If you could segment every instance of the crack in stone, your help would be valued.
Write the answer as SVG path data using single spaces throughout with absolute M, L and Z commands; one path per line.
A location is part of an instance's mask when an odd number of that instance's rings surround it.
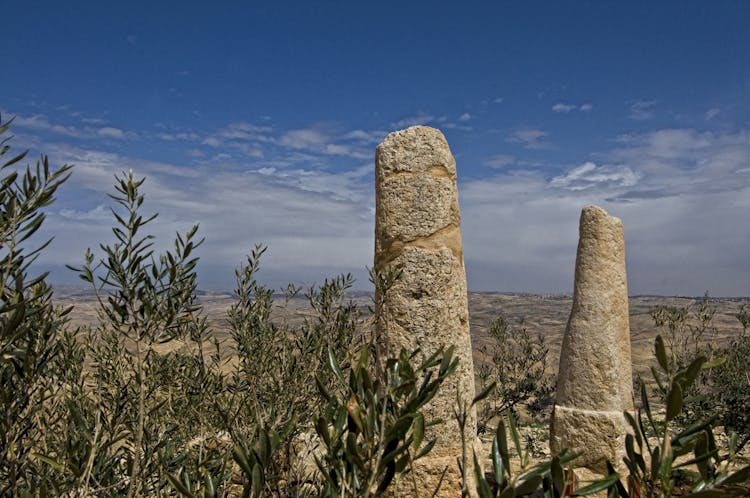
M 454 257 L 463 265 L 463 256 L 460 229 L 456 223 L 451 223 L 428 236 L 420 237 L 406 241 L 396 239 L 383 243 L 381 250 L 376 256 L 376 264 L 377 268 L 382 269 L 403 253 L 406 248 L 418 248 L 430 251 L 438 251 L 444 247 L 449 249 Z
M 404 176 L 412 177 L 416 176 L 425 175 L 435 178 L 455 178 L 456 174 L 455 170 L 452 171 L 448 166 L 442 165 L 435 165 L 423 170 L 418 171 L 402 170 L 398 170 L 386 173 L 382 177 L 384 180 Z

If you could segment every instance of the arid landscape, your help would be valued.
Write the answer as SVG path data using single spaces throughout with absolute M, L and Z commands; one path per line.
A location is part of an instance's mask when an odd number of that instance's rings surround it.
M 521 320 L 532 335 L 541 334 L 550 348 L 550 367 L 556 372 L 562 338 L 572 303 L 572 296 L 564 294 L 544 295 L 494 292 L 496 293 L 469 293 L 468 297 L 472 340 L 475 364 L 480 364 L 483 360 L 478 349 L 489 341 L 487 329 L 492 320 L 502 315 L 512 324 L 518 324 Z M 659 331 L 649 313 L 654 308 L 660 305 L 678 307 L 697 307 L 702 297 L 634 296 L 629 299 L 632 354 L 634 373 L 646 373 L 653 360 L 653 341 Z M 742 333 L 742 326 L 735 316 L 740 306 L 750 298 L 710 298 L 710 304 L 716 311 L 712 322 L 717 334 L 712 338 L 719 346 Z M 97 322 L 95 298 L 89 291 L 73 287 L 56 287 L 55 298 L 57 304 L 64 306 L 75 306 L 70 316 L 72 326 L 92 325 Z M 220 340 L 227 337 L 226 313 L 234 298 L 230 292 L 222 293 L 201 293 L 200 303 L 212 329 Z M 307 300 L 303 297 L 296 297 L 285 304 L 283 296 L 277 296 L 275 307 L 278 319 L 293 323 L 301 321 L 311 313 Z M 355 291 L 350 298 L 360 311 L 362 321 L 368 320 L 370 314 L 368 308 L 372 304 L 370 294 Z

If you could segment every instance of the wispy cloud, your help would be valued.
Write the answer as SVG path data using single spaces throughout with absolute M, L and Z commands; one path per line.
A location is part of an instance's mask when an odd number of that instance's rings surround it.
M 380 130 L 370 131 L 366 131 L 359 129 L 348 132 L 342 135 L 342 139 L 346 140 L 350 140 L 357 141 L 370 144 L 374 144 L 378 143 L 384 139 L 388 132 Z
M 37 131 L 43 131 L 74 138 L 81 138 L 87 136 L 87 133 L 76 127 L 51 123 L 45 115 L 36 114 L 30 116 L 16 115 L 14 121 L 14 125 L 19 127 Z
M 719 108 L 712 108 L 705 112 L 705 118 L 708 122 L 709 121 L 713 119 L 722 112 Z
M 95 125 L 102 124 L 106 123 L 106 120 L 102 118 L 98 118 L 84 117 L 86 118 L 81 118 L 81 121 L 87 124 Z
M 395 122 L 391 124 L 391 128 L 395 130 L 401 129 L 417 125 L 426 125 L 436 120 L 435 116 L 422 112 L 418 112 L 417 114 L 409 116 L 402 118 Z
M 521 128 L 512 133 L 506 140 L 509 142 L 521 144 L 524 148 L 531 149 L 546 149 L 551 148 L 551 144 L 546 139 L 550 134 L 537 128 Z
M 48 133 L 65 137 L 80 139 L 88 139 L 100 137 L 115 139 L 136 139 L 138 134 L 110 126 L 97 127 L 91 126 L 85 126 L 65 125 L 52 122 L 46 115 L 40 114 L 35 114 L 30 116 L 17 115 L 14 120 L 14 125 L 19 127 L 25 129 Z M 92 124 L 96 124 L 103 123 L 103 120 L 94 120 L 90 119 L 83 121 Z
M 502 168 L 511 164 L 515 163 L 515 157 L 510 155 L 500 154 L 489 158 L 484 161 L 485 166 L 492 168 Z
M 175 132 L 171 133 L 167 132 L 160 132 L 155 135 L 159 140 L 168 141 L 190 141 L 195 142 L 200 140 L 200 135 L 194 132 Z
M 574 111 L 587 112 L 591 111 L 593 109 L 593 105 L 589 103 L 579 104 L 581 105 L 561 102 L 552 105 L 552 111 L 558 113 L 569 113 Z
M 654 100 L 638 100 L 629 102 L 630 110 L 629 116 L 631 120 L 642 121 L 652 119 L 655 115 L 655 107 L 658 102 Z
M 288 131 L 282 134 L 278 140 L 278 145 L 288 148 L 313 152 L 321 154 L 339 156 L 344 156 L 361 159 L 369 158 L 372 154 L 365 151 L 357 146 L 350 144 L 340 142 L 333 133 L 320 127 L 308 127 L 310 128 L 297 129 Z
M 106 126 L 106 127 L 99 128 L 96 132 L 99 136 L 110 138 L 119 139 L 125 138 L 126 134 L 124 131 L 118 128 Z
M 555 112 L 560 113 L 568 113 L 572 111 L 577 109 L 577 106 L 572 104 L 558 103 L 557 103 L 552 106 L 552 110 Z
M 637 184 L 641 176 L 626 166 L 603 165 L 599 166 L 592 162 L 587 162 L 582 165 L 572 169 L 561 175 L 555 177 L 550 181 L 550 185 L 554 187 L 567 189 L 575 191 L 588 189 L 605 186 L 612 187 L 631 187 Z

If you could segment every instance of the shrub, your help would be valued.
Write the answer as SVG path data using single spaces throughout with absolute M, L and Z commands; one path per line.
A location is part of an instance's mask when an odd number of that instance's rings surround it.
M 547 358 L 549 350 L 542 335 L 531 336 L 522 320 L 518 326 L 511 326 L 505 317 L 499 316 L 490 324 L 489 333 L 492 343 L 488 346 L 483 345 L 478 350 L 491 360 L 480 365 L 478 369 L 478 376 L 483 389 L 494 383 L 498 387 L 491 391 L 481 405 L 479 417 L 482 422 L 480 426 L 485 425 L 496 416 L 505 417 L 509 411 L 517 415 L 518 406 L 523 406 L 535 416 L 547 413 L 552 404 L 553 376 L 547 373 Z
M 661 336 L 657 336 L 655 343 L 655 354 L 660 370 L 653 369 L 654 380 L 666 404 L 665 416 L 659 420 L 651 410 L 646 385 L 641 383 L 641 406 L 634 415 L 624 412 L 633 432 L 626 435 L 626 455 L 624 462 L 629 472 L 629 491 L 618 481 L 616 486 L 619 496 L 624 498 L 635 497 L 671 497 L 680 476 L 680 471 L 694 465 L 699 469 L 689 496 L 703 497 L 744 496 L 748 491 L 746 487 L 741 485 L 750 479 L 750 466 L 733 471 L 736 441 L 730 438 L 729 453 L 722 456 L 714 438 L 714 427 L 718 414 L 681 429 L 675 422 L 684 408 L 684 395 L 707 366 L 707 357 L 698 355 L 684 367 L 676 366 L 675 362 L 670 360 L 665 342 Z M 693 457 L 677 462 L 677 458 L 691 453 Z
M 750 413 L 748 409 L 750 405 L 750 375 L 748 371 L 748 360 L 750 360 L 750 337 L 745 335 L 734 340 L 724 349 L 719 352 L 725 361 L 714 369 L 712 375 L 716 404 L 718 405 L 721 416 L 721 423 L 727 431 L 735 431 L 738 435 L 737 451 L 743 449 L 750 440 Z
M 435 441 L 424 442 L 425 427 L 438 421 L 426 421 L 420 410 L 435 396 L 444 380 L 455 371 L 458 361 L 451 350 L 438 350 L 428 358 L 419 360 L 419 349 L 410 354 L 403 348 L 396 357 L 380 359 L 376 347 L 362 348 L 358 359 L 349 371 L 348 379 L 341 370 L 333 354 L 329 355 L 330 366 L 342 388 L 342 393 L 339 397 L 330 393 L 322 383 L 318 383 L 321 394 L 327 401 L 326 409 L 316 419 L 316 431 L 323 444 L 323 455 L 315 460 L 325 480 L 322 496 L 331 497 L 371 497 L 383 495 L 396 475 L 409 472 L 414 461 L 429 453 Z M 414 483 L 414 497 L 419 494 Z
M 46 215 L 40 210 L 53 202 L 56 190 L 69 176 L 69 165 L 51 171 L 46 155 L 35 166 L 20 171 L 13 166 L 25 158 L 27 151 L 6 159 L 10 150 L 8 132 L 9 122 L 0 123 L 0 169 L 3 175 L 0 181 L 0 270 L 2 274 L 0 281 L 0 427 L 0 495 L 24 496 L 47 492 L 52 486 L 48 483 L 46 466 L 35 455 L 45 447 L 46 422 L 55 415 L 48 411 L 60 390 L 58 381 L 64 374 L 60 367 L 60 343 L 68 309 L 63 310 L 51 304 L 52 292 L 45 275 L 29 276 L 30 266 L 50 241 L 29 248 L 30 239 L 43 224 Z

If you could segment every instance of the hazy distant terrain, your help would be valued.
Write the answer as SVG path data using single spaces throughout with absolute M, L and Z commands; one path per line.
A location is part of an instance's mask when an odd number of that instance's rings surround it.
M 528 330 L 533 334 L 542 333 L 550 347 L 551 368 L 556 371 L 561 342 L 572 303 L 572 297 L 568 295 L 544 295 L 497 293 L 469 293 L 469 305 L 472 339 L 476 362 L 484 361 L 478 351 L 480 346 L 488 341 L 487 329 L 492 320 L 502 313 L 513 325 L 523 319 Z M 697 305 L 697 298 L 653 296 L 632 296 L 630 300 L 630 315 L 632 354 L 634 370 L 642 372 L 647 369 L 652 359 L 653 340 L 658 332 L 648 312 L 657 305 L 684 306 Z M 96 322 L 96 307 L 93 295 L 75 288 L 60 287 L 55 292 L 57 304 L 75 306 L 71 316 L 72 325 L 88 325 Z M 712 323 L 718 330 L 718 342 L 722 343 L 741 333 L 742 328 L 735 316 L 742 302 L 747 302 L 749 298 L 711 298 L 711 305 L 717 310 Z M 212 329 L 219 339 L 226 337 L 226 312 L 233 300 L 232 294 L 206 293 L 199 297 Z M 292 323 L 301 321 L 309 312 L 307 301 L 302 297 L 293 298 L 285 307 L 283 296 L 276 299 L 278 319 Z M 369 318 L 368 306 L 371 302 L 371 297 L 363 293 L 356 293 L 350 298 L 360 309 L 364 322 Z

